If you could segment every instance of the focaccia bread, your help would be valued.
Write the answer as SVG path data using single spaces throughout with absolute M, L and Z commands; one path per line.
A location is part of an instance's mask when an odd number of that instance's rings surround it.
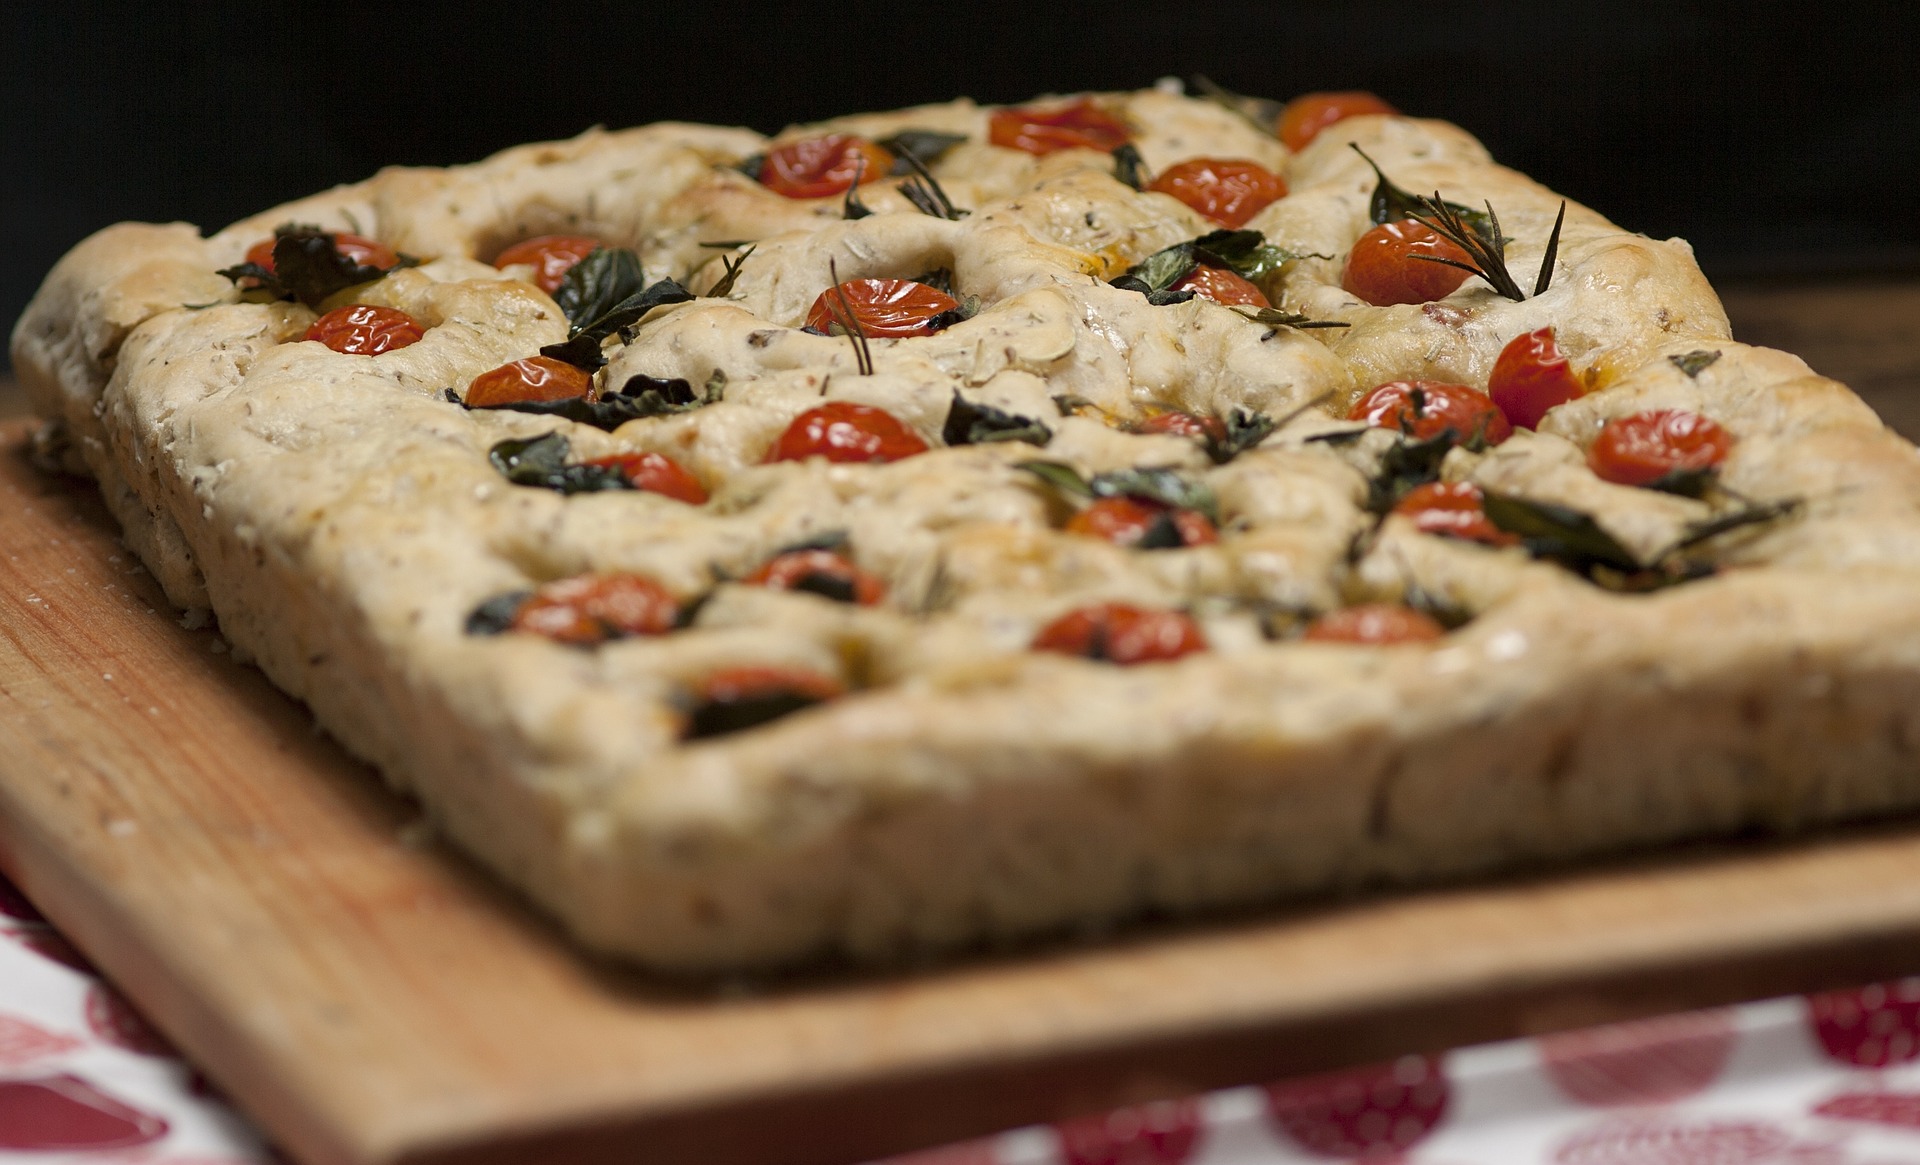
M 596 948 L 662 968 L 704 970 L 935 950 L 1386 882 L 1408 883 L 1758 827 L 1787 829 L 1920 805 L 1920 458 L 1849 391 L 1786 354 L 1739 345 L 1686 245 L 1618 228 L 1511 171 L 1455 126 L 1378 112 L 1340 119 L 1296 151 L 1266 130 L 1265 111 L 1159 90 L 1037 103 L 1032 141 L 967 101 L 760 134 L 673 123 L 518 148 L 466 168 L 391 170 L 201 236 L 192 225 L 117 225 L 83 242 L 55 268 L 13 333 L 14 369 L 178 606 L 213 612 L 225 637 L 478 856 Z M 1412 207 L 1494 237 L 1469 208 L 1496 212 L 1518 299 L 1476 274 L 1431 300 L 1376 306 L 1350 290 L 1355 242 Z M 1471 425 L 1423 428 L 1438 389 L 1374 391 L 1383 382 L 1443 382 L 1485 392 L 1508 345 L 1548 326 L 1578 385 L 1508 437 L 1498 408 Z M 1720 445 L 1648 487 L 1602 475 L 1602 430 L 1646 414 L 1708 419 Z M 1246 160 L 1286 182 L 1235 234 L 1154 179 L 1195 158 Z M 235 267 L 280 228 L 279 267 L 296 243 L 337 257 L 358 234 L 419 262 L 363 264 L 340 291 L 275 299 L 283 271 Z M 590 367 L 598 400 L 476 407 L 482 376 L 549 346 Z M 780 190 L 769 158 L 830 133 L 892 143 L 902 174 L 873 151 L 828 195 Z M 936 284 L 956 306 L 902 339 L 869 334 L 857 305 L 828 291 L 875 278 Z M 569 342 L 618 250 L 691 292 Z M 304 338 L 323 313 L 354 304 L 398 309 L 418 325 L 409 342 L 372 356 Z M 795 443 L 817 409 L 869 405 L 898 422 L 860 456 Z M 547 294 L 509 246 L 560 231 L 605 245 Z M 655 453 L 683 471 L 678 488 L 632 488 L 617 459 Z M 1437 481 L 1465 499 L 1449 528 L 1407 501 Z M 1216 285 L 1188 296 L 1195 274 L 1257 284 L 1270 308 Z M 614 615 L 578 598 L 613 579 L 632 587 Z M 1118 136 L 1058 141 L 1077 109 Z

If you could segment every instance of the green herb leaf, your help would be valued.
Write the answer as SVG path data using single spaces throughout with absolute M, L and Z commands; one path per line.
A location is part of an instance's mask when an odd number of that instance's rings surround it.
M 660 280 L 624 298 L 602 314 L 583 325 L 576 325 L 569 340 L 541 347 L 540 353 L 592 372 L 605 365 L 606 360 L 601 350 L 602 343 L 617 332 L 623 334 L 656 307 L 692 301 L 694 297 L 678 282 L 669 278 Z
M 875 142 L 895 156 L 895 163 L 891 173 L 896 176 L 903 176 L 914 171 L 904 159 L 911 158 L 925 167 L 930 166 L 955 147 L 969 139 L 967 135 L 920 129 L 907 129 Z
M 938 331 L 972 318 L 981 310 L 981 299 L 976 295 L 967 295 L 958 306 L 936 314 L 928 318 L 926 325 L 930 330 Z
M 1704 498 L 1712 485 L 1717 481 L 1718 475 L 1716 466 L 1694 469 L 1675 469 L 1650 482 L 1645 483 L 1644 488 L 1696 499 Z
M 532 595 L 530 590 L 519 590 L 498 595 L 479 604 L 468 616 L 464 625 L 465 632 L 470 635 L 498 635 L 510 629 L 519 610 Z
M 1237 408 L 1222 419 L 1225 430 L 1225 439 L 1209 439 L 1204 446 L 1208 455 L 1216 464 L 1223 464 L 1261 443 L 1278 427 L 1278 422 L 1261 412 Z
M 1732 530 L 1748 526 L 1767 523 L 1796 513 L 1803 505 L 1802 499 L 1790 498 L 1772 502 L 1751 504 L 1739 510 L 1707 519 L 1690 525 L 1680 538 L 1665 554 L 1687 549 Z
M 1261 232 L 1252 230 L 1219 230 L 1156 252 L 1109 282 L 1113 287 L 1140 292 L 1157 305 L 1182 302 L 1193 296 L 1187 292 L 1170 292 L 1170 288 L 1202 265 L 1224 268 L 1254 282 L 1278 270 L 1284 263 L 1306 256 L 1267 244 Z
M 1274 308 L 1256 308 L 1249 305 L 1233 305 L 1231 309 L 1252 321 L 1271 326 L 1283 326 L 1304 329 L 1350 327 L 1351 323 L 1344 321 L 1313 320 L 1302 314 L 1289 312 Z
M 1460 442 L 1458 434 L 1451 428 L 1427 439 L 1416 441 L 1403 437 L 1382 454 L 1379 470 L 1369 484 L 1368 510 L 1376 514 L 1386 514 L 1413 488 L 1439 479 L 1441 465 L 1447 453 Z M 1336 441 L 1339 435 L 1322 434 L 1313 439 Z M 1365 429 L 1352 434 L 1356 439 Z
M 941 435 L 948 446 L 956 446 L 1011 441 L 1019 441 L 1043 447 L 1051 440 L 1052 430 L 1039 420 L 1009 413 L 987 404 L 969 401 L 956 391 Z
M 1067 495 L 1089 499 L 1095 496 L 1092 485 L 1072 467 L 1062 463 L 1036 459 L 1016 463 L 1013 468 L 1033 474 L 1046 484 Z
M 275 229 L 273 272 L 255 264 L 243 263 L 219 272 L 238 283 L 243 279 L 254 279 L 261 288 L 278 297 L 295 299 L 315 309 L 326 299 L 344 289 L 380 279 L 388 270 L 360 264 L 336 247 L 332 234 L 313 225 L 286 223 Z
M 1440 201 L 1437 191 L 1433 197 L 1420 199 L 1423 211 L 1408 216 L 1454 243 L 1469 255 L 1471 263 L 1464 263 L 1432 255 L 1414 254 L 1408 258 L 1449 266 L 1479 277 L 1503 297 L 1520 303 L 1526 298 L 1506 266 L 1504 256 L 1506 241 L 1490 202 L 1486 204 L 1487 230 L 1467 220 L 1451 204 Z
M 681 378 L 664 379 L 643 375 L 631 376 L 618 392 L 593 402 L 582 397 L 553 401 L 526 401 L 479 407 L 553 416 L 602 429 L 609 432 L 632 420 L 690 411 L 719 400 L 726 381 L 724 374 L 716 370 L 715 377 L 708 382 L 704 394 L 696 397 L 689 382 Z
M 618 469 L 608 466 L 566 464 L 571 447 L 568 439 L 557 431 L 530 439 L 508 439 L 495 444 L 489 451 L 489 460 L 500 473 L 514 484 L 552 489 L 564 494 L 631 489 L 632 485 Z
M 578 334 L 584 325 L 605 314 L 622 301 L 641 290 L 646 285 L 637 252 L 623 248 L 597 247 L 585 257 L 570 267 L 552 297 L 569 320 L 571 334 Z
M 1278 118 L 1284 107 L 1282 103 L 1268 99 L 1241 95 L 1225 89 L 1204 76 L 1197 75 L 1189 79 L 1189 85 L 1207 100 L 1240 116 L 1261 132 L 1269 136 L 1276 136 Z
M 1410 193 L 1390 181 L 1376 162 L 1355 143 L 1349 142 L 1350 147 L 1364 159 L 1376 174 L 1377 184 L 1369 204 L 1370 219 L 1376 226 L 1413 217 L 1417 214 L 1427 213 L 1425 197 Z M 1487 235 L 1492 227 L 1488 215 L 1479 210 L 1463 205 L 1448 202 L 1441 204 L 1452 211 L 1477 232 Z
M 1202 482 L 1191 480 L 1171 468 L 1136 468 L 1097 474 L 1087 483 L 1095 497 L 1129 497 L 1159 502 L 1174 508 L 1196 510 L 1218 525 L 1219 520 L 1217 500 L 1211 489 Z
M 1722 352 L 1715 350 L 1696 350 L 1682 354 L 1672 355 L 1667 359 L 1690 378 L 1695 378 L 1703 371 L 1721 358 Z
M 1489 492 L 1485 493 L 1483 507 L 1488 519 L 1501 529 L 1520 536 L 1529 551 L 1537 557 L 1551 559 L 1584 574 L 1597 565 L 1632 574 L 1647 568 L 1596 521 L 1592 516 L 1569 507 Z
M 1061 417 L 1073 417 L 1083 410 L 1093 408 L 1095 403 L 1085 397 L 1074 394 L 1056 394 L 1051 397 Z
M 1143 157 L 1137 147 L 1130 143 L 1124 143 L 1112 151 L 1115 179 L 1136 191 L 1142 191 L 1147 183 L 1146 170 Z

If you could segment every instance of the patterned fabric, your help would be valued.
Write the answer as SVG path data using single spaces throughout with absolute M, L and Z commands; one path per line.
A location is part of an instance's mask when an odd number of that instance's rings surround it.
M 886 1165 L 1278 1165 L 1285 1163 L 1367 1162 L 1371 1165 L 1920 1165 L 1920 978 L 1807 997 L 1794 997 L 1400 1059 L 1392 1063 L 1141 1106 L 893 1158 Z M 0 1160 L 60 1165 L 263 1165 L 278 1159 L 262 1140 L 13 888 L 0 879 Z

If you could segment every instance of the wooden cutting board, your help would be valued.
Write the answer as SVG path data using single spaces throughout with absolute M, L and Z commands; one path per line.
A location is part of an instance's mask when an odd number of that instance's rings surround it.
M 318 733 L 304 709 L 228 658 L 212 630 L 187 630 L 123 549 L 88 483 L 42 477 L 26 464 L 19 422 L 0 433 L 0 866 L 191 1055 L 300 1160 L 317 1163 L 623 1161 L 831 1165 L 1121 1103 L 1557 1027 L 1894 975 L 1920 967 L 1920 824 L 1883 825 L 1798 844 L 1727 844 L 1550 876 L 1354 900 L 890 975 L 840 975 L 777 983 L 671 984 L 589 962 L 488 877 L 422 835 L 415 810 Z

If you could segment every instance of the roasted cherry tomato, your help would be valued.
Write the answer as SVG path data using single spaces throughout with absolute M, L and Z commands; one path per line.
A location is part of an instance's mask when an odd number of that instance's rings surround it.
M 1373 388 L 1350 410 L 1349 419 L 1366 421 L 1369 425 L 1396 430 L 1415 440 L 1429 440 L 1450 429 L 1458 442 L 1470 441 L 1477 433 L 1488 445 L 1498 445 L 1512 435 L 1512 425 L 1487 395 L 1469 386 L 1422 380 L 1389 382 Z
M 1329 91 L 1304 94 L 1288 102 L 1277 119 L 1276 132 L 1286 146 L 1295 151 L 1302 149 L 1327 127 L 1349 117 L 1366 114 L 1397 115 L 1396 109 L 1374 94 L 1364 91 Z
M 1558 349 L 1553 328 L 1546 327 L 1517 337 L 1503 348 L 1490 374 L 1488 394 L 1514 425 L 1535 429 L 1549 409 L 1583 395 L 1584 386 Z
M 585 464 L 616 468 L 634 489 L 658 494 L 693 505 L 699 505 L 708 501 L 708 494 L 697 478 L 676 462 L 658 453 L 647 452 L 634 454 L 621 454 L 589 460 Z
M 1342 278 L 1342 287 L 1373 306 L 1424 303 L 1441 299 L 1455 291 L 1468 277 L 1467 271 L 1412 257 L 1421 255 L 1467 263 L 1471 257 L 1461 248 L 1423 224 L 1409 219 L 1378 225 L 1361 236 L 1350 250 Z
M 1103 603 L 1080 608 L 1061 616 L 1040 630 L 1031 643 L 1031 649 L 1073 655 L 1124 665 L 1166 661 L 1209 648 L 1203 632 L 1190 617 L 1178 611 L 1142 608 L 1120 603 Z
M 1609 421 L 1589 450 L 1588 462 L 1593 471 L 1604 480 L 1624 485 L 1645 486 L 1673 472 L 1709 470 L 1724 461 L 1732 446 L 1734 437 L 1721 426 L 1703 415 L 1681 410 L 1659 410 L 1634 414 Z
M 1393 508 L 1393 512 L 1409 516 L 1420 531 L 1475 541 L 1495 546 L 1515 545 L 1520 541 L 1519 537 L 1493 524 L 1484 511 L 1484 493 L 1479 487 L 1469 482 L 1431 482 L 1412 488 Z
M 871 338 L 893 338 L 927 335 L 936 330 L 928 323 L 934 316 L 960 307 L 956 299 L 926 284 L 904 279 L 861 278 L 842 282 L 838 287 L 862 332 Z M 829 288 L 818 296 L 806 318 L 806 326 L 821 332 L 831 332 L 833 324 L 841 322 L 843 309 L 835 289 Z
M 1228 269 L 1202 265 L 1171 285 L 1170 290 L 1178 291 L 1193 290 L 1197 296 L 1225 305 L 1248 305 L 1263 308 L 1272 306 L 1256 285 Z
M 800 414 L 774 443 L 767 456 L 766 462 L 797 460 L 818 456 L 834 462 L 890 462 L 925 452 L 929 446 L 914 431 L 884 410 L 847 401 L 832 401 Z
M 1334 611 L 1313 620 L 1304 631 L 1303 638 L 1310 641 L 1378 645 L 1431 641 L 1443 636 L 1446 630 L 1429 615 L 1409 607 L 1396 604 L 1381 603 L 1359 605 Z
M 540 289 L 550 294 L 557 290 L 572 267 L 602 245 L 597 238 L 575 235 L 544 235 L 527 239 L 508 247 L 497 255 L 492 265 L 499 269 L 520 264 L 530 265 L 534 268 L 533 281 Z
M 1262 209 L 1287 194 L 1288 188 L 1283 178 L 1252 161 L 1232 159 L 1194 158 L 1178 163 L 1164 171 L 1151 182 L 1146 189 L 1172 196 L 1202 215 L 1227 228 L 1238 229 Z
M 843 695 L 845 689 L 837 679 L 810 669 L 789 666 L 743 665 L 712 671 L 694 686 L 684 736 L 694 739 L 716 736 L 750 728 Z
M 1151 500 L 1128 497 L 1110 497 L 1096 500 L 1076 514 L 1065 526 L 1066 532 L 1100 538 L 1120 546 L 1137 546 L 1158 526 L 1162 532 L 1148 548 L 1168 548 L 1212 544 L 1218 541 L 1218 531 L 1205 515 L 1190 509 L 1174 508 Z
M 422 338 L 425 330 L 412 317 L 396 309 L 373 305 L 357 304 L 338 308 L 319 317 L 307 330 L 303 339 L 319 342 L 341 354 L 374 355 L 411 345 Z
M 857 180 L 863 185 L 886 177 L 895 161 L 892 153 L 870 141 L 843 133 L 792 140 L 768 150 L 758 178 L 765 187 L 788 198 L 819 198 L 845 193 Z
M 619 637 L 662 634 L 673 629 L 681 612 L 678 602 L 660 584 L 644 576 L 632 574 L 598 574 L 578 576 L 541 585 L 515 612 L 510 629 L 544 636 L 566 644 L 588 646 Z
M 335 248 L 358 265 L 386 269 L 394 267 L 399 261 L 397 253 L 380 242 L 352 233 L 338 232 L 331 235 Z M 253 245 L 246 254 L 245 261 L 259 266 L 272 273 L 275 269 L 273 252 L 277 238 L 268 238 Z
M 745 584 L 779 590 L 804 591 L 841 601 L 866 606 L 877 605 L 886 595 L 886 584 L 878 577 L 861 569 L 843 555 L 830 550 L 817 548 L 784 552 L 773 557 L 742 580 Z
M 487 407 L 518 402 L 560 400 L 584 396 L 591 385 L 591 375 L 577 367 L 545 356 L 535 356 L 506 364 L 482 374 L 470 384 L 465 399 L 467 407 Z
M 1149 434 L 1164 434 L 1216 441 L 1224 441 L 1227 436 L 1226 428 L 1218 418 L 1201 416 L 1178 410 L 1161 413 L 1144 419 L 1134 426 L 1134 431 Z
M 1131 130 L 1092 99 L 1082 98 L 1066 105 L 1052 108 L 1009 107 L 997 110 L 990 116 L 989 139 L 991 144 L 1037 155 L 1047 155 L 1064 149 L 1079 148 L 1110 152 L 1131 139 Z

